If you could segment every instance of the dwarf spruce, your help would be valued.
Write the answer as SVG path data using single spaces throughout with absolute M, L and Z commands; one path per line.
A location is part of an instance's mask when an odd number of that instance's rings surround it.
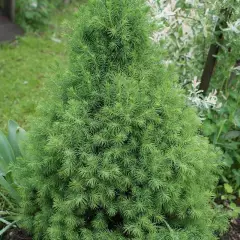
M 222 219 L 211 203 L 212 194 L 217 180 L 219 153 L 202 137 L 198 135 L 200 122 L 194 111 L 186 106 L 184 94 L 177 86 L 177 81 L 172 69 L 160 64 L 160 50 L 153 46 L 150 37 L 152 27 L 149 21 L 148 10 L 143 0 L 93 0 L 80 9 L 70 41 L 70 57 L 68 69 L 63 75 L 58 73 L 48 88 L 49 96 L 39 107 L 31 128 L 25 159 L 17 172 L 24 183 L 21 190 L 22 194 L 21 208 L 23 217 L 23 224 L 34 236 L 34 240 L 122 240 L 126 239 L 141 240 L 207 240 L 216 239 L 215 235 L 221 225 Z

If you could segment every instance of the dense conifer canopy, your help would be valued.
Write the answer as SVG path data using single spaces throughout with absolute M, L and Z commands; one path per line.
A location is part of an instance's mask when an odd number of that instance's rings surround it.
M 151 29 L 147 14 L 147 8 L 142 0 L 93 0 L 80 9 L 71 41 L 69 68 L 63 75 L 59 73 L 48 88 L 49 98 L 41 103 L 30 131 L 26 157 L 19 168 L 19 177 L 23 182 L 21 207 L 25 226 L 34 234 L 34 240 L 121 240 L 127 239 L 144 240 L 165 240 L 169 239 L 190 240 L 208 240 L 215 239 L 214 232 L 221 226 L 220 217 L 210 204 L 217 177 L 219 155 L 198 132 L 200 122 L 194 111 L 186 106 L 185 98 L 181 90 L 177 87 L 176 78 L 172 70 L 160 64 L 160 52 L 149 40 Z

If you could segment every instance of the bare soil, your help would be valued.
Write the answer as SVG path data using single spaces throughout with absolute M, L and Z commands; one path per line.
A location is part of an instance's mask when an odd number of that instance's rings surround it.
M 6 240 L 32 240 L 32 237 L 25 231 L 21 229 L 17 228 L 12 228 L 14 229 L 10 229 L 5 235 L 3 239 Z
M 240 240 L 240 219 L 235 219 L 237 220 L 232 220 L 231 223 L 229 230 L 229 232 L 223 236 L 221 240 Z

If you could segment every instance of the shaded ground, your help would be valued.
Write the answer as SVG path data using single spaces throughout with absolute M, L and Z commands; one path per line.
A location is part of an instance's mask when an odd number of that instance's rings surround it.
M 20 229 L 14 228 L 16 229 L 11 229 L 7 232 L 3 238 L 3 240 L 32 240 L 32 237 L 25 231 Z M 240 240 L 240 219 L 236 219 L 238 220 L 232 220 L 231 223 L 230 227 L 229 232 L 222 237 L 221 240 Z
M 231 225 L 229 231 L 221 240 L 240 240 L 240 219 L 236 219 L 238 220 L 232 220 Z
M 31 237 L 24 231 L 20 229 L 12 229 L 10 230 L 4 235 L 3 240 L 32 240 L 32 237 Z
M 15 37 L 23 34 L 23 30 L 17 25 L 11 22 L 7 17 L 3 16 L 2 17 L 0 13 L 0 42 L 9 41 L 11 41 L 15 39 Z

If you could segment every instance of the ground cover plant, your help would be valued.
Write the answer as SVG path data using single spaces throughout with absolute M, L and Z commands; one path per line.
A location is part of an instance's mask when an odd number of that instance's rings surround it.
M 8 123 L 8 132 L 7 136 L 2 132 L 0 130 L 0 186 L 1 190 L 0 195 L 1 197 L 0 206 L 4 208 L 0 208 L 0 238 L 8 230 L 12 227 L 16 225 L 17 221 L 17 208 L 20 201 L 20 197 L 18 193 L 17 188 L 18 183 L 16 182 L 13 174 L 11 170 L 12 165 L 14 165 L 18 159 L 22 157 L 23 149 L 22 150 L 23 143 L 26 138 L 26 132 L 14 121 L 10 120 Z
M 79 12 L 69 50 L 70 54 L 68 70 L 64 72 L 60 71 L 47 87 L 47 98 L 40 104 L 28 136 L 29 140 L 26 146 L 26 157 L 15 171 L 16 177 L 22 180 L 21 197 L 22 224 L 32 233 L 35 239 L 64 239 L 68 240 L 85 239 L 153 239 L 197 239 L 206 240 L 217 239 L 217 232 L 224 230 L 224 218 L 211 202 L 220 169 L 219 160 L 222 154 L 197 133 L 201 123 L 194 110 L 186 105 L 186 99 L 182 90 L 178 88 L 177 78 L 173 70 L 160 63 L 161 49 L 155 48 L 149 38 L 152 28 L 148 20 L 148 13 L 145 2 L 141 0 L 113 0 L 99 1 L 93 0 Z

